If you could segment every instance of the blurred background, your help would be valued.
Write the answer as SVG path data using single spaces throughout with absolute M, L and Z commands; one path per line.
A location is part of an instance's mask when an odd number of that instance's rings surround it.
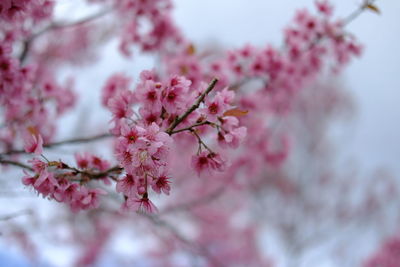
M 367 176 L 379 169 L 400 179 L 400 140 L 400 129 L 398 121 L 400 114 L 399 96 L 400 84 L 400 55 L 399 51 L 400 33 L 400 1 L 379 0 L 376 4 L 381 11 L 380 16 L 369 11 L 363 14 L 348 26 L 348 30 L 355 35 L 364 47 L 363 55 L 352 62 L 340 76 L 340 83 L 351 94 L 354 105 L 353 114 L 331 129 L 338 160 L 344 163 L 339 165 L 354 169 L 359 176 Z M 262 46 L 266 43 L 271 43 L 277 46 L 282 43 L 282 30 L 291 20 L 296 10 L 303 8 L 314 9 L 314 1 L 301 0 L 295 1 L 283 0 L 279 1 L 259 0 L 209 0 L 197 1 L 175 0 L 174 18 L 186 36 L 200 46 L 218 43 L 227 48 L 237 48 L 249 43 Z M 101 121 L 108 113 L 100 108 L 100 104 L 93 103 L 93 98 L 100 98 L 100 89 L 111 74 L 121 71 L 137 78 L 140 70 L 151 68 L 158 63 L 153 57 L 136 54 L 132 60 L 127 60 L 117 52 L 117 40 L 110 40 L 102 49 L 100 61 L 96 65 L 84 67 L 78 71 L 72 67 L 63 69 L 62 76 L 76 75 L 76 88 L 82 89 L 83 97 L 80 101 L 79 113 L 98 105 L 99 111 L 93 115 L 84 127 L 98 129 Z M 359 260 L 376 248 L 381 238 L 367 232 L 357 232 L 351 251 L 342 252 L 354 255 L 354 261 L 349 261 L 347 266 L 358 266 Z M 92 13 L 94 9 L 81 1 L 58 0 L 56 8 L 57 17 L 61 20 L 73 20 Z M 297 266 L 339 266 L 328 252 L 330 244 L 326 243 L 306 253 Z M 16 249 L 0 239 L 0 266 L 30 266 Z M 40 266 L 69 266 L 68 252 L 44 245 L 42 248 L 46 258 Z M 277 266 L 288 266 L 285 260 L 285 255 L 273 234 L 266 233 L 264 246 L 268 254 L 277 255 Z M 332 1 L 335 8 L 335 17 L 344 17 L 357 8 L 361 1 L 337 1 Z M 19 206 L 23 209 L 30 197 L 13 200 L 13 211 Z M 77 120 L 72 113 L 61 120 L 60 124 L 76 124 Z M 60 139 L 74 135 L 78 129 L 65 129 L 60 132 Z M 43 215 L 55 208 L 43 200 L 40 205 Z M 114 266 L 113 259 L 105 257 L 98 266 Z M 1 198 L 2 212 L 7 213 L 7 206 L 10 200 Z M 146 266 L 144 262 L 136 266 Z M 20 192 L 24 190 L 21 184 Z M 0 176 L 11 175 L 7 173 Z M 119 246 L 124 246 L 122 241 Z

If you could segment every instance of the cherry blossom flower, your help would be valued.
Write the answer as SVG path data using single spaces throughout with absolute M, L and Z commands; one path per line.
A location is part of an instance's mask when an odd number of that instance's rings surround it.
M 116 185 L 116 191 L 123 194 L 128 197 L 132 197 L 136 196 L 137 190 L 135 185 L 136 185 L 135 177 L 134 176 L 130 174 L 126 174 L 124 178 L 118 181 Z
M 108 101 L 108 100 L 114 97 L 119 91 L 124 90 L 128 90 L 130 83 L 131 79 L 123 74 L 119 73 L 111 76 L 106 82 L 102 90 L 102 104 L 107 107 Z
M 33 153 L 37 155 L 40 155 L 43 151 L 43 140 L 40 134 L 29 134 L 29 133 L 25 135 L 24 143 L 25 141 L 25 151 L 29 153 Z
M 152 201 L 148 198 L 148 194 L 146 193 L 144 193 L 142 197 L 138 198 L 128 198 L 126 201 L 126 205 L 129 210 L 132 210 L 140 212 L 150 213 L 154 213 L 158 211 L 157 207 L 154 205 Z
M 171 183 L 169 180 L 170 178 L 165 175 L 167 174 L 163 174 L 153 179 L 152 184 L 152 188 L 155 192 L 159 194 L 162 192 L 168 196 L 171 189 L 170 184 Z
M 190 80 L 183 77 L 174 76 L 170 80 L 169 84 L 168 84 L 163 97 L 162 102 L 163 106 L 168 113 L 174 113 L 180 111 L 185 107 L 186 107 L 187 101 L 186 95 L 188 91 L 191 84 Z
M 212 153 L 207 151 L 203 151 L 198 155 L 193 156 L 192 159 L 192 163 L 191 161 L 192 166 L 199 176 L 200 176 L 206 172 L 210 174 L 212 170 L 220 171 L 222 171 L 225 169 L 226 165 L 226 161 L 222 158 L 220 154 Z

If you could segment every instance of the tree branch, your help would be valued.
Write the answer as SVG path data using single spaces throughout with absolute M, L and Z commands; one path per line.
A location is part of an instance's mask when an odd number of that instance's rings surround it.
M 166 229 L 172 233 L 178 240 L 187 246 L 195 253 L 201 256 L 202 256 L 213 263 L 213 266 L 224 266 L 224 265 L 220 263 L 218 259 L 213 256 L 208 250 L 207 248 L 199 244 L 197 244 L 191 241 L 184 236 L 174 227 L 166 221 L 161 219 L 157 216 L 151 215 L 144 213 L 140 213 L 143 217 L 147 219 L 155 225 L 162 227 Z
M 34 170 L 29 166 L 17 161 L 9 160 L 0 158 L 0 164 L 11 165 L 19 167 L 25 169 L 32 171 Z
M 198 127 L 204 125 L 213 125 L 213 123 L 208 121 L 202 121 L 204 122 L 197 123 L 185 128 L 179 129 L 171 132 L 170 135 L 171 135 L 185 131 L 190 131 L 194 129 L 192 128 Z
M 107 14 L 113 10 L 111 9 L 106 9 L 74 22 L 64 23 L 55 23 L 57 22 L 52 23 L 41 30 L 33 34 L 23 42 L 23 49 L 19 57 L 20 62 L 23 63 L 26 59 L 32 44 L 35 39 L 49 31 L 50 31 L 63 28 L 72 27 L 84 24 L 94 20 L 103 16 Z
M 5 221 L 10 220 L 23 215 L 32 215 L 33 213 L 33 211 L 28 209 L 27 210 L 23 210 L 6 215 L 4 215 L 0 216 L 0 221 Z
M 193 208 L 207 204 L 213 201 L 221 196 L 224 192 L 226 188 L 227 187 L 221 186 L 216 189 L 205 196 L 192 200 L 188 202 L 182 203 L 169 207 L 162 211 L 158 213 L 158 215 L 162 215 L 181 211 L 187 211 Z
M 79 174 L 84 178 L 86 177 L 90 179 L 88 180 L 100 179 L 104 178 L 108 176 L 112 173 L 117 173 L 119 174 L 124 169 L 117 165 L 106 170 L 101 172 L 92 172 L 84 170 L 80 170 L 74 167 L 71 167 L 63 163 L 62 169 L 66 169 L 71 170 L 77 174 Z M 80 181 L 85 181 L 85 179 L 80 179 Z
M 349 24 L 361 14 L 367 9 L 368 5 L 374 4 L 373 3 L 377 0 L 365 0 L 363 4 L 357 9 L 354 11 L 349 15 L 345 18 L 343 19 L 342 24 L 343 27 L 347 26 Z
M 99 140 L 100 139 L 109 138 L 107 137 L 112 137 L 112 135 L 108 133 L 104 133 L 104 134 L 97 135 L 90 137 L 85 137 L 69 139 L 52 143 L 44 144 L 43 147 L 46 148 L 51 148 L 53 147 L 60 146 L 68 144 L 82 143 L 86 143 Z M 23 154 L 29 154 L 24 150 L 12 150 L 0 154 L 0 156 L 8 155 Z
M 207 88 L 199 97 L 193 106 L 192 106 L 183 114 L 175 119 L 174 121 L 166 131 L 169 135 L 171 135 L 174 129 L 184 120 L 195 110 L 199 107 L 201 102 L 203 101 L 205 97 L 215 86 L 218 81 L 217 77 L 216 79 L 215 77 L 210 83 Z

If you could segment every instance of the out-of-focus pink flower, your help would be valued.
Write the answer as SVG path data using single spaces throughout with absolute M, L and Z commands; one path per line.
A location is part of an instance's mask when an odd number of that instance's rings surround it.
M 200 176 L 205 172 L 209 173 L 213 170 L 219 171 L 223 171 L 226 167 L 226 163 L 224 159 L 223 160 L 220 154 L 212 153 L 207 151 L 203 151 L 198 155 L 193 156 L 191 164 L 194 169 L 198 174 Z
M 124 90 L 128 90 L 128 89 L 130 82 L 130 78 L 121 73 L 117 73 L 117 74 L 112 75 L 106 82 L 102 90 L 102 102 L 103 106 L 107 106 L 108 102 L 108 100 L 114 97 L 119 91 Z
M 24 137 L 24 147 L 26 152 L 29 153 L 33 153 L 37 155 L 40 155 L 43 151 L 43 140 L 40 134 L 38 133 L 26 133 Z
M 318 11 L 323 14 L 327 16 L 331 16 L 333 12 L 333 6 L 328 2 L 330 1 L 324 0 L 317 0 L 315 3 Z
M 218 137 L 218 142 L 221 147 L 227 148 L 225 147 L 237 148 L 246 136 L 247 132 L 247 131 L 246 127 L 239 127 L 237 128 L 230 130 L 232 131 L 223 132 L 219 132 Z

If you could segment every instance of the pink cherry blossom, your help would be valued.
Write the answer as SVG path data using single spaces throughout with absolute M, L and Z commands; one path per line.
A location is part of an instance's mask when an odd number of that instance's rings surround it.
M 129 210 L 137 211 L 141 212 L 150 213 L 154 213 L 158 211 L 158 210 L 151 200 L 148 197 L 147 193 L 144 193 L 142 197 L 140 198 L 128 198 L 126 201 L 126 205 Z
M 128 90 L 130 83 L 130 78 L 126 76 L 123 74 L 115 74 L 108 79 L 102 90 L 102 105 L 107 106 L 109 99 L 113 98 L 119 91 L 124 90 Z
M 43 151 L 43 140 L 40 134 L 33 134 L 27 133 L 24 140 L 25 142 L 25 151 L 29 153 L 33 153 L 37 155 L 40 155 Z
M 222 171 L 226 168 L 226 163 L 224 159 L 222 159 L 221 155 L 213 153 L 207 151 L 203 151 L 198 155 L 192 157 L 192 166 L 199 176 L 200 176 L 206 172 L 206 173 L 210 173 L 214 170 L 218 171 Z
M 129 174 L 126 174 L 124 178 L 118 181 L 116 185 L 116 191 L 123 194 L 128 197 L 132 197 L 136 196 L 137 191 L 135 186 L 136 184 L 135 178 L 133 175 Z
M 159 194 L 162 192 L 167 195 L 169 195 L 171 189 L 170 184 L 171 183 L 169 180 L 170 178 L 165 174 L 163 174 L 153 179 L 152 184 L 152 188 L 155 192 Z
M 162 100 L 163 107 L 165 108 L 168 113 L 174 113 L 180 111 L 182 111 L 185 106 L 186 108 L 187 100 L 186 95 L 192 82 L 183 77 L 174 76 L 170 80 L 164 93 Z

